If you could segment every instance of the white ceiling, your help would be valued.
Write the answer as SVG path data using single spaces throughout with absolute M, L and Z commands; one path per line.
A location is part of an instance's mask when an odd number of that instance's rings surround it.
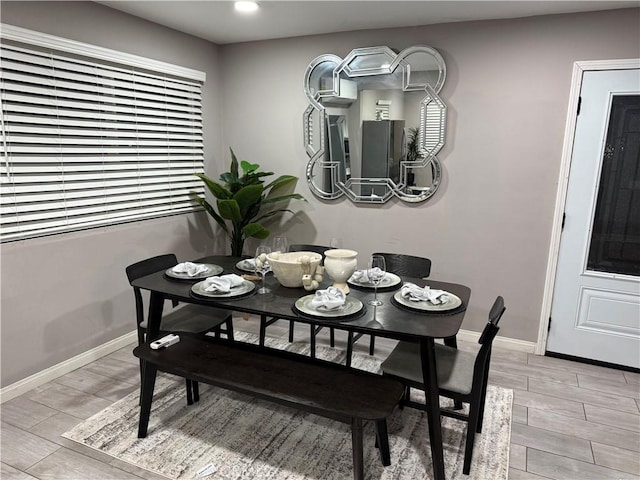
M 252 14 L 241 14 L 233 10 L 233 2 L 212 0 L 204 1 L 107 0 L 97 2 L 110 7 L 219 44 L 223 44 L 377 28 L 403 27 L 475 20 L 498 19 L 635 7 L 640 7 L 640 1 L 588 1 L 574 0 L 562 1 L 544 0 L 532 1 L 522 0 L 500 1 L 371 1 L 367 0 L 349 1 L 326 0 L 322 1 L 294 1 L 262 0 L 258 11 Z

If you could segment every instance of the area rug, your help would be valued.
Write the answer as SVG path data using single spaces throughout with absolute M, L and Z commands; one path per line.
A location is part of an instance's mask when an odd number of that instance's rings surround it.
M 176 480 L 197 479 L 199 470 L 211 463 L 217 471 L 205 478 L 212 480 L 343 480 L 353 478 L 350 427 L 345 424 L 208 385 L 201 385 L 200 403 L 190 406 L 186 405 L 184 381 L 162 373 L 157 379 L 147 439 L 137 439 L 139 397 L 136 391 L 63 434 L 67 438 L 139 467 Z M 483 433 L 476 436 L 471 475 L 462 475 L 462 469 L 466 423 L 446 417 L 442 418 L 445 471 L 446 479 L 491 480 L 507 479 L 513 394 L 512 390 L 488 386 Z M 392 465 L 383 467 L 374 444 L 375 430 L 369 421 L 364 424 L 364 462 L 365 478 L 387 480 L 427 480 L 433 476 L 426 413 L 409 408 L 397 409 L 388 422 L 389 437 Z M 267 346 L 308 354 L 309 344 L 268 338 Z M 353 354 L 353 367 L 379 373 L 379 359 L 362 354 Z M 344 361 L 344 351 L 327 347 L 317 347 L 317 357 L 333 361 Z M 236 339 L 257 343 L 257 336 L 240 332 Z M 412 398 L 424 402 L 424 396 L 412 391 Z

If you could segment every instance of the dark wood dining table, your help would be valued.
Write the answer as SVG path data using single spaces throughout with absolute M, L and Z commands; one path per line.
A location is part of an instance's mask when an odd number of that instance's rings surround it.
M 219 298 L 194 296 L 190 290 L 195 281 L 176 280 L 165 275 L 164 270 L 133 280 L 132 285 L 150 292 L 148 327 L 148 342 L 158 337 L 164 301 L 169 300 L 204 305 L 257 315 L 274 317 L 307 324 L 314 328 L 318 326 L 331 327 L 356 333 L 371 334 L 392 339 L 419 343 L 424 383 L 428 387 L 426 392 L 429 433 L 435 480 L 444 480 L 444 459 L 436 369 L 435 340 L 455 337 L 461 326 L 471 293 L 470 289 L 463 285 L 432 280 L 403 277 L 403 282 L 411 282 L 421 286 L 428 285 L 432 288 L 445 290 L 454 294 L 462 300 L 462 306 L 450 312 L 420 312 L 404 307 L 391 300 L 400 285 L 394 290 L 378 291 L 377 296 L 384 304 L 375 308 L 367 305 L 367 301 L 373 297 L 373 290 L 351 288 L 350 296 L 358 298 L 365 306 L 357 318 L 333 319 L 300 314 L 292 308 L 296 300 L 311 293 L 301 288 L 282 287 L 270 273 L 266 278 L 266 285 L 271 289 L 271 293 L 261 294 L 252 293 L 241 297 Z M 225 256 L 211 256 L 193 260 L 193 262 L 220 265 L 224 270 L 222 274 L 230 273 L 243 274 L 235 267 L 240 258 Z

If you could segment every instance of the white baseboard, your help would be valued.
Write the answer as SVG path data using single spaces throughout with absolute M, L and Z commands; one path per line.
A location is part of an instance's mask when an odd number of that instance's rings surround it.
M 520 351 L 533 354 L 537 343 L 505 337 L 496 336 L 493 342 L 493 346 L 510 350 Z M 464 330 L 459 330 L 457 337 L 458 340 L 476 343 L 480 337 L 480 333 L 478 332 Z
M 137 332 L 133 331 L 62 362 L 12 384 L 0 389 L 0 404 L 10 400 L 34 388 L 57 378 L 76 369 L 88 364 L 100 358 L 116 351 L 132 343 L 137 342 Z

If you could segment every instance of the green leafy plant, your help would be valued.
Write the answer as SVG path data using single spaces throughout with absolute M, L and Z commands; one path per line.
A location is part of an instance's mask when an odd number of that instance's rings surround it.
M 287 208 L 278 208 L 277 205 L 292 199 L 306 200 L 301 194 L 283 192 L 297 182 L 297 177 L 283 174 L 265 186 L 263 178 L 275 174 L 272 172 L 259 172 L 260 165 L 244 161 L 238 162 L 235 154 L 230 147 L 231 157 L 231 164 L 228 171 L 220 175 L 219 179 L 222 183 L 215 181 L 203 174 L 195 174 L 203 181 L 210 192 L 216 199 L 215 205 L 218 210 L 203 197 L 197 197 L 198 202 L 227 234 L 231 241 L 232 256 L 241 256 L 246 238 L 266 239 L 271 232 L 260 222 L 271 219 L 286 212 L 294 213 Z
M 406 157 L 407 161 L 415 161 L 419 158 L 418 144 L 419 132 L 419 128 L 409 128 Z

